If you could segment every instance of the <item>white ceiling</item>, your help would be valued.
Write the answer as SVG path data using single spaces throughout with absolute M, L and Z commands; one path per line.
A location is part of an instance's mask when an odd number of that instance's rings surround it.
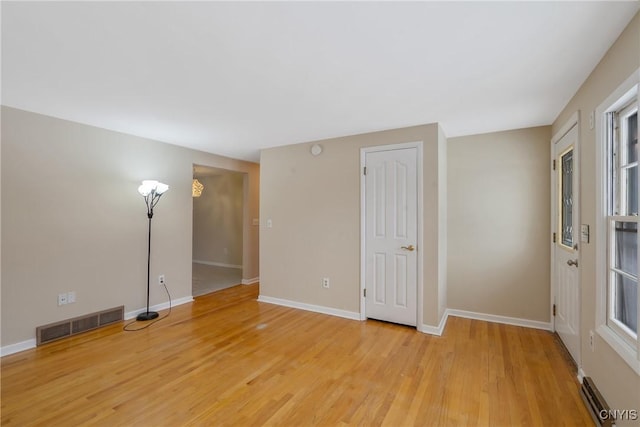
M 258 161 L 261 148 L 439 121 L 448 137 L 549 124 L 563 108 L 639 8 L 639 2 L 312 2 L 233 2 L 2 2 L 2 104 L 236 158 Z

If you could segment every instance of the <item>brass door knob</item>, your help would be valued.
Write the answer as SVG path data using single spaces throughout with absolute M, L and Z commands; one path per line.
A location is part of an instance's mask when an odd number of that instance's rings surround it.
M 410 251 L 414 251 L 415 249 L 416 248 L 412 245 L 408 245 L 410 246 L 403 246 L 400 248 L 406 250 Z

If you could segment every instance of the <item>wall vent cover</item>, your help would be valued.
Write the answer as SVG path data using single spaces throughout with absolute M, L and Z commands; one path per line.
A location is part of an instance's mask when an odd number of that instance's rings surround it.
M 94 329 L 124 320 L 124 306 L 120 306 L 114 308 L 101 311 L 41 326 L 36 328 L 36 342 L 37 346 Z
M 582 398 L 594 421 L 597 426 L 606 427 L 611 427 L 615 426 L 615 418 L 610 416 L 611 412 L 610 408 L 596 387 L 594 381 L 589 377 L 583 377 L 580 393 Z

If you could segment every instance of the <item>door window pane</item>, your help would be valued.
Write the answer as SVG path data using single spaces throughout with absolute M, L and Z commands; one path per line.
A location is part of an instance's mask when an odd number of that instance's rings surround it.
M 572 222 L 573 206 L 573 148 L 561 156 L 561 214 L 561 243 L 565 246 L 572 247 L 573 243 L 573 226 Z

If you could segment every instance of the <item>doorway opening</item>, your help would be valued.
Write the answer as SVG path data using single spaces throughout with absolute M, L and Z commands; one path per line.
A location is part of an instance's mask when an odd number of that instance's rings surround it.
M 194 181 L 192 194 L 193 206 L 192 273 L 192 295 L 196 297 L 241 284 L 243 269 L 243 234 L 245 173 L 198 165 L 194 165 L 193 172 Z

